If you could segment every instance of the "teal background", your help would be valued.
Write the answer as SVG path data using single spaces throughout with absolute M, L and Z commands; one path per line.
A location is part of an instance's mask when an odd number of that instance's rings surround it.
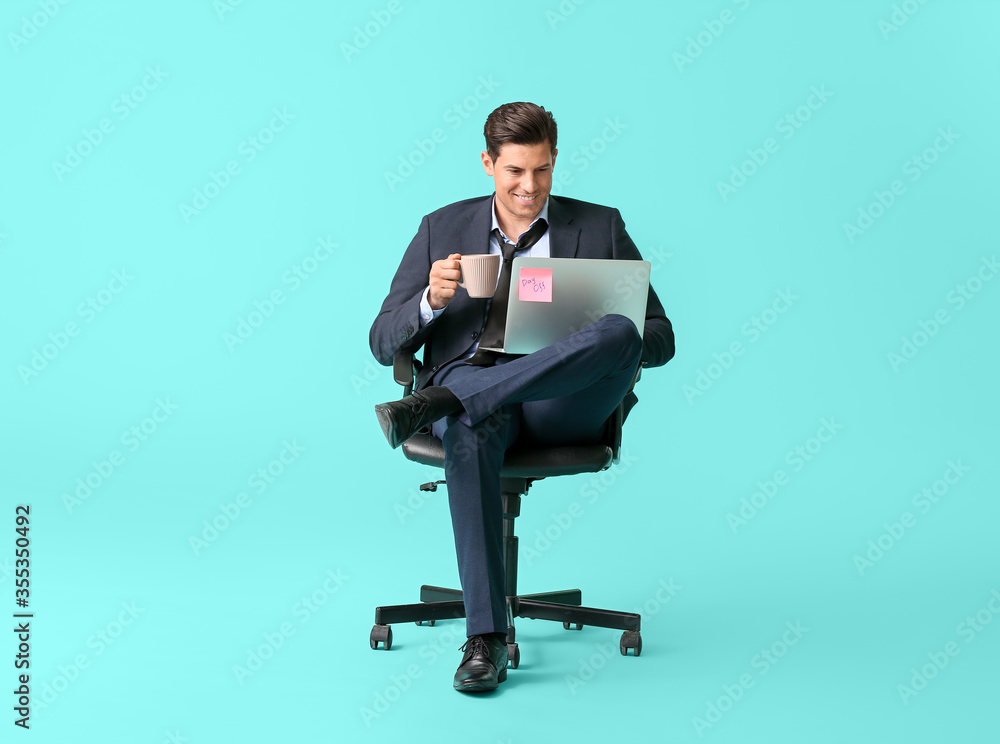
M 996 327 L 1000 280 L 975 274 L 997 255 L 999 6 L 987 0 L 880 2 L 436 2 L 135 4 L 14 0 L 2 12 L 0 270 L 3 463 L 0 604 L 14 611 L 14 504 L 31 504 L 31 730 L 3 734 L 43 742 L 417 741 L 538 742 L 546 736 L 596 742 L 633 734 L 650 741 L 787 742 L 996 741 L 998 566 Z M 499 103 L 532 100 L 554 111 L 561 128 L 555 193 L 620 207 L 677 332 L 677 358 L 643 375 L 618 470 L 539 483 L 527 497 L 518 532 L 539 554 L 522 560 L 523 591 L 581 586 L 587 605 L 643 610 L 643 655 L 620 658 L 616 632 L 520 621 L 521 665 L 494 696 L 474 699 L 451 691 L 463 623 L 397 627 L 391 652 L 367 647 L 374 605 L 416 600 L 419 583 L 457 584 L 446 494 L 418 495 L 417 485 L 438 476 L 386 447 L 371 410 L 400 391 L 367 350 L 367 333 L 403 250 L 427 211 L 492 189 L 479 164 L 484 118 Z M 780 469 L 788 478 L 744 525 L 731 528 L 730 516 Z M 718 186 L 771 137 L 777 150 L 725 199 Z M 897 179 L 905 188 L 861 236 L 844 231 Z M 230 160 L 240 169 L 197 215 L 181 212 Z M 813 87 L 831 94 L 787 140 L 776 123 L 808 102 Z M 903 700 L 899 688 L 947 648 L 955 652 L 919 693 Z M 940 138 L 939 128 L 957 137 L 916 181 L 903 169 Z M 77 485 L 118 450 L 117 464 L 87 498 L 73 502 Z M 841 428 L 796 469 L 794 447 L 809 445 L 826 418 Z M 82 145 L 105 118 L 106 133 L 69 173 L 52 167 Z M 918 494 L 944 476 L 953 462 L 969 469 L 932 504 Z M 806 628 L 766 672 L 758 654 L 781 641 L 789 625 Z M 335 245 L 296 288 L 293 273 L 324 240 Z M 15 637 L 2 644 L 2 689 L 13 690 Z M 267 660 L 240 679 L 235 668 L 263 647 Z M 867 568 L 856 563 L 880 537 L 889 548 Z M 904 364 L 892 359 L 916 333 L 922 347 Z M 942 308 L 949 319 L 928 339 L 918 332 Z M 765 314 L 782 291 L 797 297 L 784 313 Z M 239 512 L 210 542 L 205 522 Z M 689 63 L 678 59 L 700 34 L 709 41 Z M 967 283 L 970 297 L 961 308 L 948 295 Z M 156 412 L 140 442 L 126 434 Z M 14 716 L 8 692 L 2 724 L 10 732 Z M 238 344 L 240 321 L 261 321 Z M 774 320 L 754 341 L 753 318 Z M 277 290 L 284 302 L 252 315 Z

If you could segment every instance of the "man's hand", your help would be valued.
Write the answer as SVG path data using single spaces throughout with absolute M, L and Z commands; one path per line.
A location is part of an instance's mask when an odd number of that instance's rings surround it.
M 460 277 L 460 264 L 461 254 L 453 253 L 445 259 L 435 261 L 432 265 L 429 277 L 428 303 L 433 310 L 443 310 L 455 295 Z

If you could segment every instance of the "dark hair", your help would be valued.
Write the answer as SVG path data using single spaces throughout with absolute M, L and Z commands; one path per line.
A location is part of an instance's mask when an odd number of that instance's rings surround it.
M 534 145 L 548 141 L 554 153 L 557 145 L 557 125 L 551 113 L 536 104 L 525 102 L 514 102 L 501 105 L 490 114 L 484 126 L 487 154 L 495 161 L 499 155 L 502 145 L 509 143 L 524 145 Z

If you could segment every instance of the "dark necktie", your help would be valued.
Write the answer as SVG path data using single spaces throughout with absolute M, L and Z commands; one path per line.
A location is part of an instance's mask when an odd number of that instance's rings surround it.
M 540 239 L 547 229 L 548 225 L 544 219 L 540 218 L 521 236 L 515 246 L 507 242 L 497 228 L 494 232 L 502 250 L 503 260 L 499 275 L 498 284 L 492 300 L 484 330 L 481 336 L 480 349 L 464 363 L 476 366 L 492 366 L 499 354 L 489 351 L 481 347 L 503 348 L 513 259 L 516 252 L 528 249 Z

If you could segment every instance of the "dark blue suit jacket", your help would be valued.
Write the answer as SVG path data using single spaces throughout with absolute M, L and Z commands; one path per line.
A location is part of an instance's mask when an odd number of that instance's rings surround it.
M 457 202 L 425 216 L 405 253 L 370 333 L 370 346 L 375 357 L 382 365 L 391 365 L 396 351 L 415 352 L 424 345 L 423 368 L 417 378 L 416 389 L 422 389 L 438 369 L 467 351 L 477 339 L 486 322 L 487 300 L 470 298 L 466 292 L 457 292 L 441 316 L 421 328 L 419 304 L 424 289 L 428 286 L 431 264 L 453 253 L 479 254 L 488 252 L 492 220 L 492 195 Z M 626 231 L 618 209 L 550 195 L 548 212 L 550 256 L 561 258 L 641 259 L 640 253 Z M 675 353 L 672 327 L 654 290 L 650 286 L 647 304 L 642 357 L 642 366 L 658 366 L 666 363 Z

